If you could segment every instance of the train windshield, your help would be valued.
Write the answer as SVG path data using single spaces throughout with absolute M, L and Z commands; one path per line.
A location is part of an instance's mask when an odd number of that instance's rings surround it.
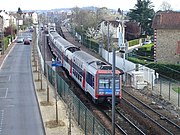
M 112 90 L 113 84 L 112 76 L 110 75 L 104 75 L 102 76 L 103 75 L 99 76 L 99 94 L 104 95 L 112 94 Z M 120 91 L 120 79 L 118 75 L 115 77 L 115 91 L 116 95 L 118 95 Z
M 113 85 L 112 79 L 107 79 L 103 78 L 105 79 L 99 79 L 99 88 L 102 89 L 112 89 L 112 85 Z M 115 88 L 119 88 L 120 87 L 119 83 L 119 79 L 116 79 L 115 82 Z

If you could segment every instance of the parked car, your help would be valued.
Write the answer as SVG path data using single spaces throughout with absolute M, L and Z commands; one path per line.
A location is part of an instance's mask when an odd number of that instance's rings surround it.
M 144 45 L 153 43 L 150 41 L 152 40 L 147 40 L 143 42 Z
M 26 38 L 31 42 L 32 42 L 32 38 L 33 37 L 29 36 Z
M 29 32 L 33 32 L 34 31 L 31 27 L 31 29 L 29 29 Z
M 30 43 L 29 39 L 25 38 L 27 39 L 24 39 L 24 45 L 30 45 Z
M 19 37 L 16 39 L 16 43 L 23 43 L 24 39 L 23 37 Z

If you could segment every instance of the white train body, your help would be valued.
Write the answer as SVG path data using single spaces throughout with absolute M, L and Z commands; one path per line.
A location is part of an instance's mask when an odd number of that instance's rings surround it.
M 105 100 L 111 100 L 112 94 L 112 67 L 106 63 L 83 51 L 82 51 L 77 47 L 60 36 L 57 32 L 53 31 L 49 32 L 49 37 L 51 50 L 62 64 L 63 67 L 67 70 L 69 74 L 77 83 L 84 91 L 90 94 L 94 102 L 98 102 L 99 103 L 104 101 Z M 116 69 L 115 85 L 116 83 L 115 94 L 117 98 L 117 99 L 121 99 L 122 95 L 121 88 L 120 71 Z

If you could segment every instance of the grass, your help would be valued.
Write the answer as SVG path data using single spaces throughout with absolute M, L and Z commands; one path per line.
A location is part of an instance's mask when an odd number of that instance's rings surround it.
M 147 44 L 140 47 L 142 48 L 146 48 L 146 51 L 151 51 L 151 47 L 155 44 L 153 43 L 149 44 Z
M 176 92 L 180 94 L 180 87 L 173 87 L 172 89 Z

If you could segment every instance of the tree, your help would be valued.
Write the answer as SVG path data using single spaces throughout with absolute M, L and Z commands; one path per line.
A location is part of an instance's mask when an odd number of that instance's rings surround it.
M 8 36 L 16 34 L 15 26 L 10 26 L 6 28 L 5 27 L 4 36 Z
M 117 12 L 120 14 L 122 13 L 121 9 L 119 7 Z
M 160 7 L 161 10 L 164 11 L 171 11 L 172 9 L 171 4 L 167 3 L 169 2 L 163 1 Z
M 153 29 L 151 27 L 153 18 L 155 14 L 152 3 L 150 0 L 137 0 L 137 4 L 135 4 L 135 8 L 134 9 L 130 9 L 130 13 L 129 11 L 128 15 L 130 18 L 130 20 L 133 20 L 140 23 L 141 29 L 141 35 L 152 35 L 153 33 Z
M 21 16 L 22 12 L 23 13 L 20 7 L 19 6 L 17 13 L 18 14 Z

